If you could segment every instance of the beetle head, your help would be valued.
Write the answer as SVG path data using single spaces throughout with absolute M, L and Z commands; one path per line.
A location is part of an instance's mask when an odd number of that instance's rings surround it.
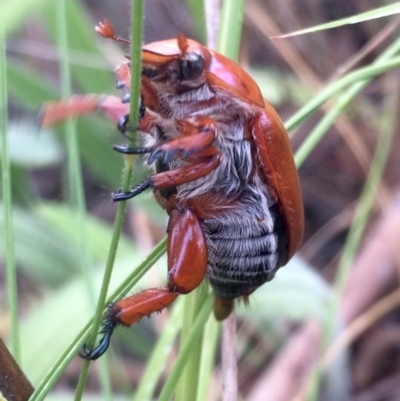
M 211 56 L 207 49 L 195 41 L 185 38 L 182 34 L 178 38 L 156 42 L 146 45 L 142 49 L 142 72 L 150 81 L 163 86 L 164 91 L 171 94 L 184 92 L 199 87 L 207 81 L 207 71 L 210 64 Z

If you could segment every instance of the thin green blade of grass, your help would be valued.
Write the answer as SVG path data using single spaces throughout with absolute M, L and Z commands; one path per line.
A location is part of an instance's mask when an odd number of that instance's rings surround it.
M 344 89 L 357 82 L 364 81 L 367 83 L 374 77 L 375 77 L 400 66 L 400 57 L 392 57 L 394 58 L 383 59 L 379 58 L 371 65 L 357 70 L 328 85 L 325 89 L 315 96 L 308 102 L 285 123 L 285 127 L 289 132 L 299 125 L 324 103 L 331 98 L 339 93 Z M 395 48 L 397 53 L 399 46 L 397 41 L 395 44 L 391 45 L 389 50 Z
M 131 54 L 131 82 L 130 105 L 130 119 L 132 126 L 137 126 L 139 115 L 140 90 L 141 78 L 141 58 L 143 15 L 143 0 L 132 0 L 132 31 Z M 96 311 L 93 320 L 93 324 L 91 334 L 88 341 L 88 348 L 93 350 L 102 319 L 109 284 L 116 255 L 119 240 L 121 233 L 126 207 L 126 201 L 121 201 L 118 206 L 108 260 L 107 261 L 102 285 L 98 300 Z M 131 185 L 134 157 L 125 157 L 125 163 L 123 171 L 122 184 L 122 192 L 127 191 Z M 86 360 L 83 365 L 78 384 L 75 396 L 75 401 L 79 401 L 82 397 L 88 374 L 90 361 Z M 131 135 L 128 142 L 129 147 L 135 146 L 136 135 Z
M 286 34 L 280 35 L 274 38 L 285 38 L 302 35 L 319 31 L 331 29 L 347 25 L 359 23 L 366 21 L 385 17 L 393 15 L 400 13 L 400 2 L 385 6 L 380 7 L 363 13 L 358 14 L 338 20 L 327 23 L 322 24 L 308 28 L 299 30 Z
M 189 356 L 189 359 L 177 385 L 175 392 L 176 401 L 183 400 L 187 400 L 188 395 L 196 393 L 198 387 L 203 386 L 203 383 L 199 382 L 199 371 L 201 356 L 203 352 L 201 335 L 198 342 L 199 345 L 193 348 L 193 349 Z M 208 285 L 204 280 L 198 288 L 185 296 L 183 320 L 180 342 L 182 346 L 190 334 L 194 322 L 208 295 Z
M 201 358 L 199 368 L 198 380 L 201 385 L 197 386 L 197 392 L 195 400 L 198 401 L 207 401 L 209 398 L 209 390 L 211 378 L 214 368 L 216 354 L 219 335 L 221 326 L 219 322 L 211 315 L 206 323 L 203 336 L 203 340 Z
M 92 283 L 93 277 L 91 268 L 92 262 L 87 242 L 86 207 L 84 196 L 82 173 L 82 169 L 79 154 L 79 146 L 77 136 L 76 124 L 72 120 L 66 122 L 65 131 L 65 140 L 67 147 L 67 169 L 66 173 L 67 179 L 67 188 L 65 188 L 67 195 L 67 201 L 71 205 L 71 209 L 75 209 L 76 213 L 73 217 L 79 226 L 79 258 L 81 270 L 86 283 L 88 296 L 94 304 L 94 295 Z M 59 0 L 56 14 L 57 28 L 57 35 L 60 65 L 61 88 L 62 98 L 68 98 L 72 95 L 71 90 L 71 75 L 69 55 L 68 32 L 68 25 L 66 21 L 66 4 L 65 0 Z
M 190 356 L 196 343 L 201 337 L 207 320 L 212 310 L 213 300 L 214 295 L 210 292 L 202 306 L 187 337 L 180 347 L 180 351 L 178 356 L 159 397 L 157 401 L 168 401 L 174 392 L 177 384 L 187 363 L 190 359 Z M 193 393 L 190 399 L 192 399 Z
M 141 92 L 141 86 L 142 62 L 141 58 L 142 54 L 142 45 L 143 23 L 144 16 L 143 11 L 143 0 L 132 0 L 131 7 L 132 11 L 131 18 L 131 31 L 132 33 L 130 55 L 130 64 L 131 84 L 129 119 L 131 127 L 137 127 L 139 120 L 139 111 L 141 100 L 140 96 Z M 128 139 L 128 146 L 133 147 L 137 146 L 136 142 L 137 138 L 137 130 L 130 132 Z M 126 159 L 131 160 L 134 156 L 127 156 Z
M 162 373 L 165 369 L 165 362 L 174 344 L 177 335 L 182 326 L 184 300 L 181 296 L 175 302 L 171 313 L 166 324 L 166 325 L 157 341 L 157 343 L 152 352 L 151 356 L 146 363 L 146 368 L 141 378 L 140 383 L 133 397 L 133 401 L 147 401 L 153 398 L 154 392 Z
M 108 256 L 102 284 L 99 296 L 91 330 L 91 334 L 88 340 L 88 348 L 93 349 L 94 348 L 97 336 L 103 316 L 109 284 L 117 252 L 120 235 L 121 235 L 124 218 L 126 205 L 126 201 L 119 203 L 115 219 L 113 234 L 111 240 L 110 250 Z M 75 401 L 81 400 L 88 375 L 90 361 L 85 359 L 81 372 L 75 396 Z M 122 189 L 126 190 L 130 187 L 132 168 L 132 163 L 126 163 L 122 180 Z
M 245 0 L 224 0 L 222 4 L 221 19 L 217 50 L 221 53 L 235 61 L 238 59 L 241 36 L 244 11 Z
M 0 26 L 0 138 L 0 143 L 2 178 L 2 194 L 4 206 L 3 210 L 5 237 L 5 254 L 6 258 L 5 263 L 6 277 L 7 297 L 11 327 L 11 351 L 18 364 L 21 360 L 20 340 L 18 316 L 18 295 L 15 256 L 13 218 L 11 170 L 9 147 L 8 122 L 7 88 L 6 57 L 6 47 L 4 29 Z

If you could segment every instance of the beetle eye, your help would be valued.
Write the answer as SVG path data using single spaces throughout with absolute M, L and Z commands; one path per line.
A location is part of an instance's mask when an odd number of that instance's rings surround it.
M 196 55 L 191 59 L 187 59 L 181 60 L 180 64 L 180 68 L 181 80 L 194 80 L 200 77 L 203 71 L 204 67 L 204 60 L 201 56 L 197 55 Z

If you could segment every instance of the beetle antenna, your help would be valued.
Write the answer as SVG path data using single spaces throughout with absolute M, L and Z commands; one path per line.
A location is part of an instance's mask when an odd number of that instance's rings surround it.
M 112 25 L 108 20 L 104 20 L 103 22 L 99 22 L 98 25 L 96 25 L 95 29 L 98 34 L 106 38 L 112 39 L 118 42 L 119 42 L 130 45 L 130 41 L 124 38 L 115 35 L 113 26 Z

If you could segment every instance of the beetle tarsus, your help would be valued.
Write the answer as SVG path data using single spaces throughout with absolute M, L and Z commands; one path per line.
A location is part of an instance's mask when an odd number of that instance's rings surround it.
M 119 201 L 124 201 L 132 198 L 138 195 L 146 190 L 150 188 L 150 186 L 151 186 L 149 181 L 146 181 L 136 186 L 129 191 L 125 192 L 123 192 L 120 190 L 117 191 L 112 193 L 112 200 L 116 202 Z
M 79 354 L 81 357 L 87 360 L 96 360 L 105 353 L 109 346 L 110 342 L 111 336 L 116 326 L 116 322 L 112 320 L 107 320 L 103 326 L 99 334 L 104 334 L 100 341 L 98 346 L 93 349 L 89 349 L 86 344 L 83 347 Z
M 160 148 L 155 148 L 151 153 L 148 159 L 147 163 L 150 165 L 154 162 L 159 159 L 162 159 L 163 164 L 168 164 L 180 151 L 179 149 L 169 150 L 170 151 L 165 151 Z
M 152 150 L 152 148 L 138 147 L 134 148 L 130 148 L 126 145 L 114 145 L 113 148 L 116 151 L 123 154 L 134 154 L 138 155 L 150 153 Z
M 129 129 L 128 125 L 129 121 L 129 114 L 127 114 L 123 116 L 119 119 L 117 126 L 118 130 L 123 134 L 125 134 Z
M 126 114 L 121 117 L 118 122 L 117 127 L 119 131 L 124 135 L 127 131 L 131 132 L 133 131 L 137 131 L 138 127 L 131 126 L 127 125 L 129 124 L 129 114 Z M 146 109 L 144 105 L 142 100 L 141 100 L 139 108 L 139 120 L 140 120 L 144 117 Z M 124 101 L 121 102 L 124 103 Z
M 121 102 L 125 104 L 125 103 L 129 103 L 130 101 L 130 94 L 128 93 L 122 98 Z

